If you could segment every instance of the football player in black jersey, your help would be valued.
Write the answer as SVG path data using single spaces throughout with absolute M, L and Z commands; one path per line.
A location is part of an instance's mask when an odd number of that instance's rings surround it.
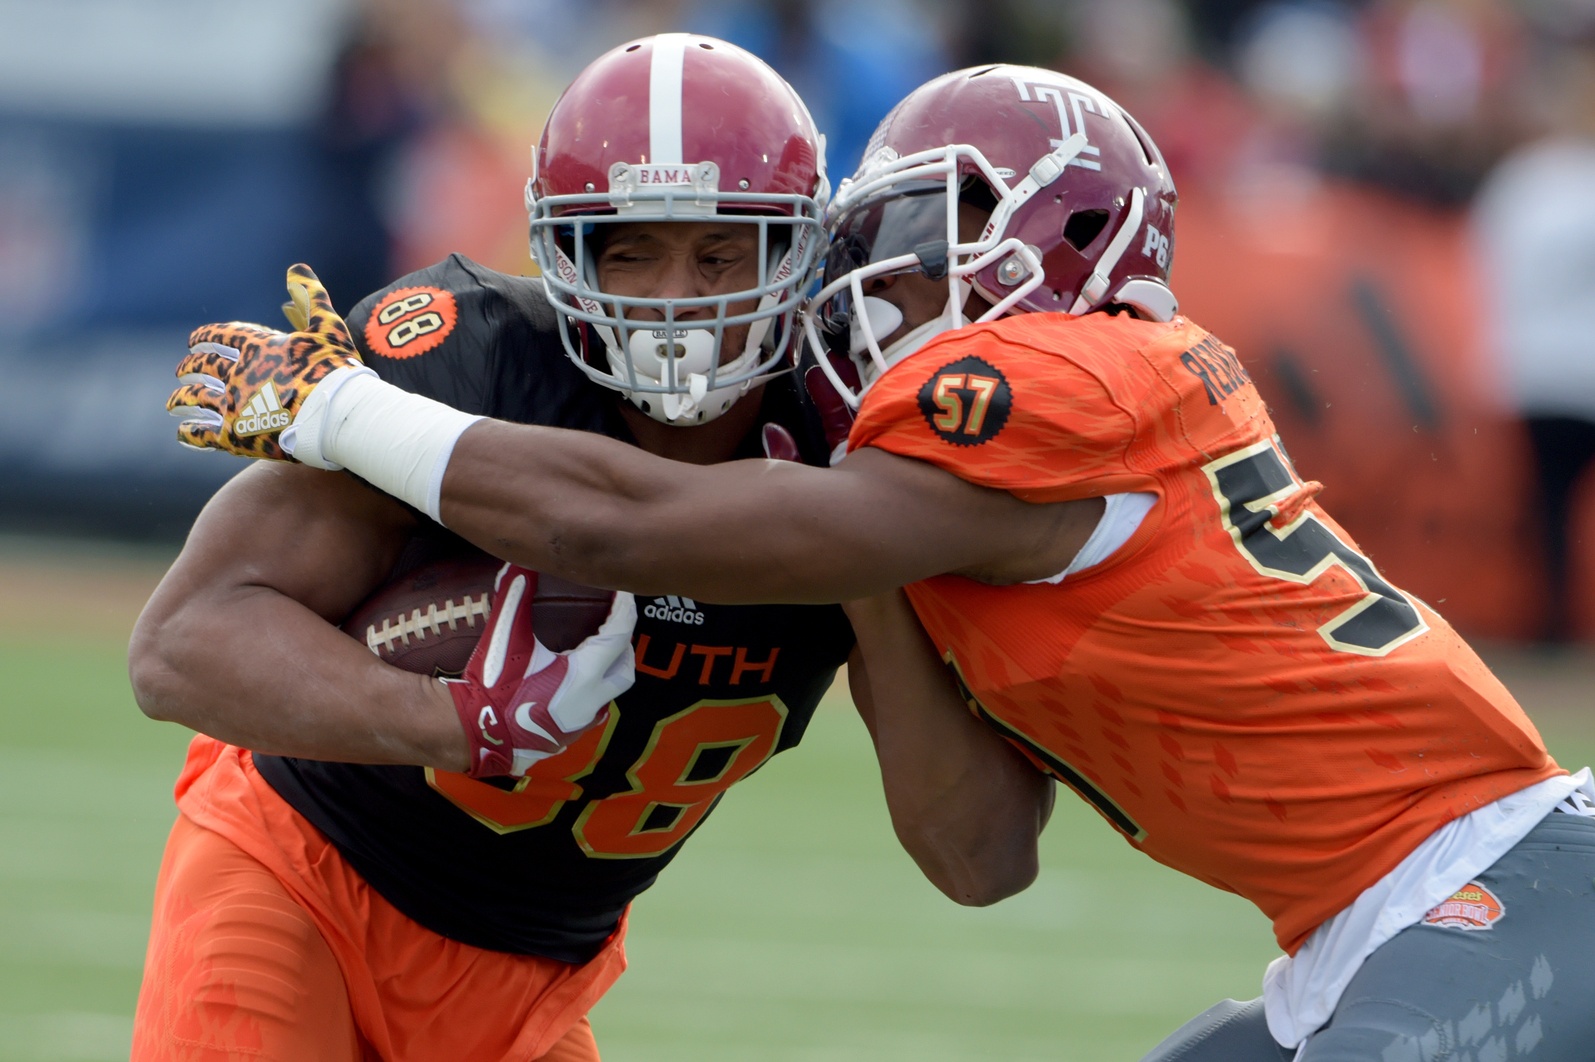
M 597 1059 L 585 1013 L 622 970 L 625 913 L 731 785 L 797 741 L 855 641 L 841 608 L 823 605 L 728 606 L 671 597 L 636 602 L 635 683 L 592 728 L 514 778 L 477 777 L 463 721 L 438 681 L 390 667 L 334 626 L 390 573 L 408 542 L 441 531 L 421 514 L 348 475 L 262 462 L 218 491 L 138 622 L 130 649 L 133 689 L 145 713 L 198 730 L 176 791 L 181 814 L 166 848 L 135 1028 L 134 1058 L 369 1059 Z M 505 276 L 455 255 L 364 299 L 350 316 L 350 338 L 371 376 L 479 416 L 600 433 L 660 455 L 701 464 L 762 455 L 765 434 L 782 457 L 823 464 L 827 446 L 793 379 L 793 319 L 821 246 L 824 147 L 801 100 L 772 70 L 745 52 L 710 38 L 668 33 L 617 48 L 587 67 L 553 109 L 526 194 L 542 279 Z M 1016 878 L 977 880 L 978 859 L 961 860 L 971 899 L 988 899 L 1028 884 L 1034 853 Z M 264 328 L 237 324 L 200 329 L 211 357 Z M 274 436 L 236 437 L 241 449 L 261 455 Z M 322 291 L 299 308 L 335 320 Z

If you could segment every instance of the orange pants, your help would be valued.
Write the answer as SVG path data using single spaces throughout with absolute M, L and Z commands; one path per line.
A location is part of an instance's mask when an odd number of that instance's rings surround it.
M 246 753 L 202 737 L 194 742 L 178 791 L 181 814 L 172 830 L 157 883 L 154 917 L 134 1026 L 133 1062 L 502 1062 L 598 1062 L 598 1052 L 585 1014 L 624 968 L 623 926 L 598 957 L 583 966 L 476 948 L 445 938 L 413 922 L 369 888 L 329 843 L 260 779 Z

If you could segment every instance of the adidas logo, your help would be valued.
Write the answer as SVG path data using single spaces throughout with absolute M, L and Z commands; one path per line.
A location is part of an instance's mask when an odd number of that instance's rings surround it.
M 274 384 L 269 379 L 248 403 L 234 424 L 234 433 L 240 437 L 257 435 L 278 431 L 289 426 L 294 417 L 282 407 Z
M 673 595 L 656 598 L 642 610 L 645 617 L 660 620 L 701 626 L 705 620 L 705 615 L 692 599 Z

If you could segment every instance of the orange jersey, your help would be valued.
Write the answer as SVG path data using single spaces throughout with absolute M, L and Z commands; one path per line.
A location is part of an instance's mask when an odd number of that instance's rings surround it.
M 1516 701 L 1439 615 L 1382 578 L 1294 472 L 1258 392 L 1232 350 L 1183 317 L 1166 324 L 1098 313 L 1021 315 L 944 334 L 891 369 L 867 393 L 849 441 L 931 463 L 962 478 L 1040 502 L 1149 491 L 1159 499 L 1128 542 L 1103 563 L 1059 582 L 999 587 L 945 575 L 906 588 L 919 618 L 970 694 L 971 706 L 1040 765 L 1083 796 L 1136 846 L 1162 863 L 1252 900 L 1272 921 L 1280 946 L 1292 953 L 1318 924 L 1346 906 L 1440 826 L 1505 795 L 1561 773 Z

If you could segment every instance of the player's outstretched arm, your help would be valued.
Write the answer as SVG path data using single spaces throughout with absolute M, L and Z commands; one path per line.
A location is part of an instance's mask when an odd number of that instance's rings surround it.
M 585 583 L 648 593 L 684 593 L 703 600 L 728 603 L 844 601 L 880 593 L 932 575 L 953 572 L 1000 584 L 1046 577 L 1064 569 L 1090 533 L 1102 508 L 1099 499 L 1033 505 L 1000 490 L 979 487 L 931 465 L 866 446 L 830 470 L 782 461 L 740 461 L 704 466 L 668 461 L 608 438 L 565 430 L 480 421 L 460 435 L 441 481 L 441 522 L 492 554 Z
M 210 325 L 195 332 L 167 407 L 184 419 L 178 436 L 192 446 L 295 461 L 323 469 L 346 468 L 505 560 L 588 584 L 645 593 L 671 592 L 723 603 L 842 601 L 878 593 L 924 577 L 952 572 L 1001 583 L 1046 577 L 1063 569 L 1087 535 L 1097 512 L 1078 502 L 1029 505 L 1004 492 L 977 487 L 924 463 L 865 447 L 829 472 L 772 460 L 699 466 L 667 461 L 624 443 L 583 432 L 485 421 L 384 382 L 356 359 L 345 327 L 313 272 L 298 264 L 287 273 L 295 332 L 279 333 L 249 325 Z
M 994 903 L 1029 887 L 1038 873 L 1037 841 L 1053 807 L 1054 783 L 969 711 L 902 592 L 898 591 L 844 605 L 857 637 L 859 650 L 848 666 L 854 700 L 875 744 L 888 808 L 899 840 L 932 884 L 957 903 L 978 906 Z
M 199 517 L 180 556 L 152 595 L 133 631 L 129 669 L 136 699 L 148 717 L 173 721 L 231 743 L 263 752 L 356 762 L 421 764 L 463 770 L 468 760 L 466 739 L 448 692 L 428 676 L 407 673 L 379 661 L 363 644 L 333 626 L 386 577 L 416 523 L 411 511 L 351 478 L 290 465 L 261 465 L 247 469 L 219 491 Z

